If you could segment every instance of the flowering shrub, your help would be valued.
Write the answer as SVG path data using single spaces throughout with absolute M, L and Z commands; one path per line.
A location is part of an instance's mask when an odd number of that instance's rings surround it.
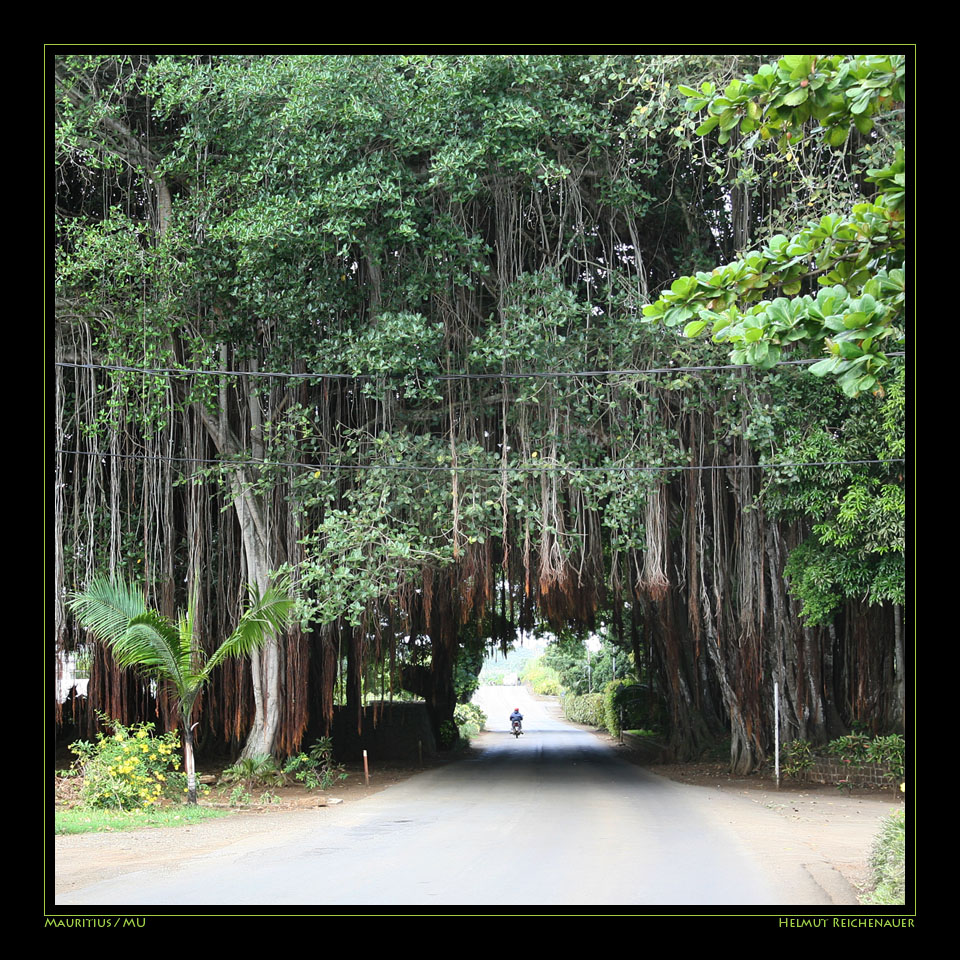
M 127 727 L 118 722 L 104 718 L 113 731 L 110 735 L 98 732 L 96 744 L 78 740 L 69 747 L 78 758 L 75 764 L 83 774 L 82 801 L 91 806 L 132 810 L 150 807 L 164 796 L 177 795 L 182 789 L 184 778 L 178 771 L 180 766 L 179 750 L 180 744 L 177 730 L 155 737 L 153 723 L 138 723 Z

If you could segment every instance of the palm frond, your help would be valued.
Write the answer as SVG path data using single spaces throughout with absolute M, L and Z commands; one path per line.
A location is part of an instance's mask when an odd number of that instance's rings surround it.
M 152 609 L 129 621 L 127 629 L 117 637 L 105 641 L 110 647 L 115 660 L 122 667 L 138 667 L 165 679 L 171 680 L 180 688 L 192 672 L 190 643 L 184 641 L 180 630 L 167 618 Z
M 251 586 L 249 603 L 235 630 L 204 663 L 195 632 L 196 610 L 196 594 L 192 597 L 187 609 L 175 622 L 146 607 L 142 591 L 136 586 L 100 578 L 87 590 L 72 595 L 69 604 L 81 625 L 90 630 L 98 640 L 109 647 L 118 666 L 135 667 L 175 684 L 182 714 L 187 718 L 203 685 L 213 669 L 226 659 L 246 656 L 265 644 L 268 638 L 284 629 L 292 617 L 295 604 L 288 579 L 280 576 L 262 595 L 256 586 Z
M 108 646 L 118 666 L 123 668 L 136 667 L 174 683 L 179 692 L 190 685 L 192 674 L 189 643 L 183 643 L 180 632 L 169 619 L 146 607 L 142 591 L 135 585 L 100 578 L 94 581 L 89 589 L 72 595 L 69 604 L 81 625 L 90 630 L 97 640 Z
M 67 602 L 82 626 L 89 630 L 99 640 L 104 641 L 123 632 L 131 620 L 145 613 L 147 609 L 142 590 L 138 586 L 101 577 L 94 580 L 87 590 L 73 593 Z
M 271 636 L 283 630 L 292 618 L 296 601 L 292 595 L 289 581 L 285 578 L 278 578 L 262 595 L 256 585 L 249 585 L 250 600 L 248 608 L 241 617 L 234 632 L 217 648 L 204 665 L 203 672 L 207 677 L 213 669 L 227 659 L 246 656 L 263 646 Z

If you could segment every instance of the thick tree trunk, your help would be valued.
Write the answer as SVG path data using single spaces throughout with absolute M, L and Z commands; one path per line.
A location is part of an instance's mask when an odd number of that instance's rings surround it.
M 438 744 L 443 748 L 452 747 L 456 739 L 456 727 L 453 721 L 456 699 L 453 677 L 457 646 L 458 621 L 454 592 L 458 588 L 454 575 L 449 571 L 439 576 L 427 567 L 424 571 L 425 593 L 429 598 L 426 620 L 431 643 L 431 660 L 427 708 Z
M 279 639 L 273 635 L 260 650 L 253 653 L 250 659 L 255 712 L 254 721 L 241 755 L 244 759 L 271 754 L 275 750 L 281 719 L 281 651 Z M 266 504 L 254 492 L 248 469 L 238 467 L 231 477 L 231 493 L 240 531 L 246 569 L 246 581 L 255 584 L 263 592 L 269 585 L 271 572 L 275 567 L 275 548 L 268 525 Z M 226 393 L 221 390 L 221 403 L 216 417 L 200 405 L 199 411 L 202 422 L 221 455 L 228 457 L 236 456 L 242 452 L 240 443 L 230 429 L 227 416 L 228 406 Z M 253 398 L 249 396 L 247 406 L 253 425 L 251 432 L 255 448 L 259 441 L 260 416 Z M 222 360 L 226 362 L 225 348 L 222 352 Z
M 281 652 L 279 639 L 272 635 L 262 648 L 252 653 L 250 659 L 255 712 L 253 726 L 240 756 L 247 758 L 273 754 L 281 722 L 280 699 Z M 234 502 L 240 522 L 249 582 L 255 583 L 262 592 L 269 586 L 272 563 L 270 559 L 270 546 L 264 534 L 263 511 L 248 492 L 236 492 Z M 235 480 L 235 491 L 243 485 L 243 477 Z

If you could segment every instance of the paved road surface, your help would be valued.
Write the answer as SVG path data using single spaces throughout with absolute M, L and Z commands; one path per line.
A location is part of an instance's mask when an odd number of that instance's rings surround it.
M 829 896 L 799 865 L 760 863 L 728 828 L 700 790 L 664 780 L 624 761 L 594 735 L 550 717 L 545 705 L 528 697 L 521 688 L 487 689 L 483 696 L 490 720 L 479 757 L 422 774 L 353 804 L 284 816 L 275 830 L 170 864 L 121 874 L 56 898 L 57 904 L 166 905 L 310 905 L 322 910 L 340 905 L 504 907 L 523 906 L 785 905 L 831 903 Z M 515 705 L 525 714 L 524 735 L 516 740 L 508 731 L 508 714 Z

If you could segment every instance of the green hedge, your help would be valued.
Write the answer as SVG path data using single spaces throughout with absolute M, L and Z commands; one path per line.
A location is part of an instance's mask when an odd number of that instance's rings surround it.
M 622 719 L 623 729 L 632 730 L 650 725 L 650 696 L 648 688 L 634 681 L 620 679 L 612 681 L 606 685 L 603 693 L 604 703 L 604 726 L 614 736 L 620 736 Z
M 624 730 L 652 729 L 662 732 L 666 727 L 666 716 L 662 701 L 649 684 L 641 683 L 634 680 L 622 679 L 609 682 L 604 690 L 605 706 L 604 725 L 613 736 L 620 736 L 622 722 Z
M 604 694 L 597 693 L 577 696 L 571 695 L 562 698 L 562 708 L 565 717 L 574 722 L 600 727 L 605 727 Z

